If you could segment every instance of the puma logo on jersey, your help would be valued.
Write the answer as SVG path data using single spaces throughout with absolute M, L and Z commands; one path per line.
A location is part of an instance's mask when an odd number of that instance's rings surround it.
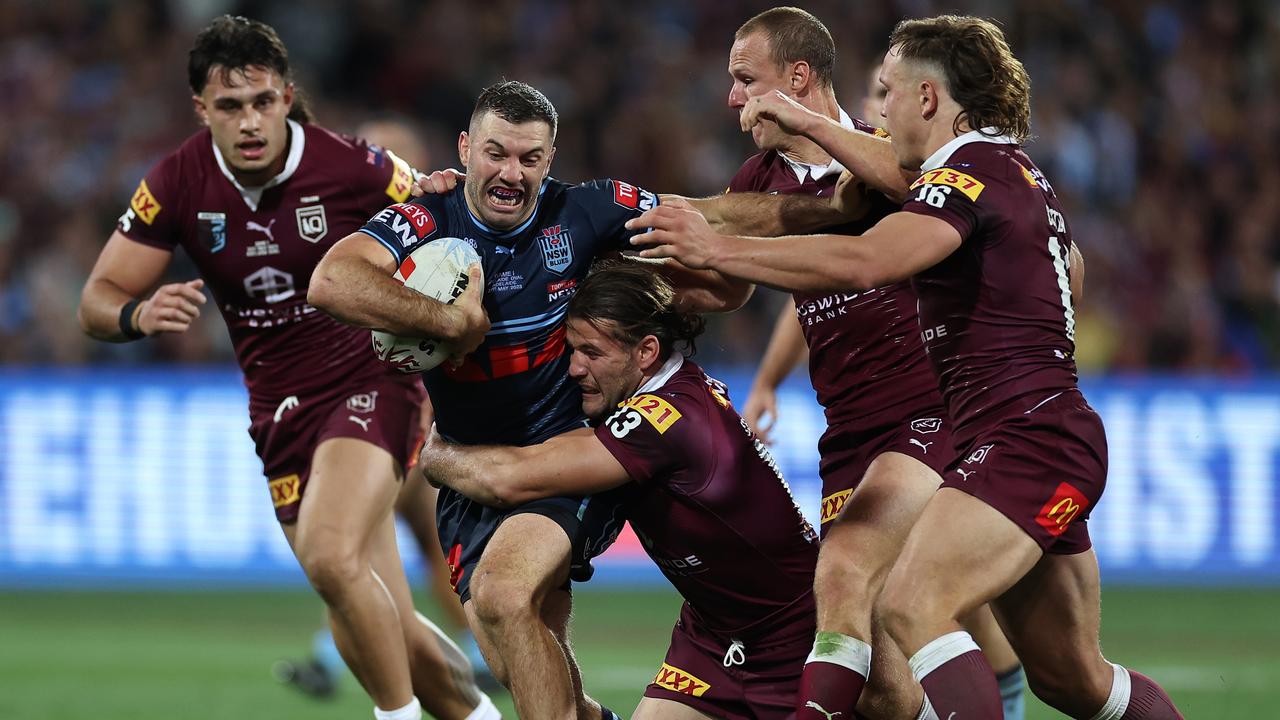
M 828 712 L 824 708 L 814 701 L 807 701 L 805 705 L 806 708 L 811 708 L 820 713 L 829 720 L 833 720 L 836 716 L 844 714 L 840 711 Z
M 279 423 L 285 412 L 298 406 L 299 401 L 296 395 L 291 395 L 284 399 L 278 406 L 273 417 L 274 422 Z
M 927 453 L 929 444 L 930 446 L 934 442 L 924 443 L 914 438 L 909 438 L 909 443 L 921 447 L 923 453 Z
M 271 242 L 274 242 L 272 227 L 277 220 L 274 218 L 265 226 L 251 220 L 246 222 L 246 230 L 251 230 L 264 233 Z
M 347 419 L 359 425 L 363 430 L 367 432 L 369 423 L 371 419 L 367 418 L 362 419 L 357 417 L 353 415 L 349 415 Z
M 967 481 L 969 477 L 977 471 L 966 471 L 960 468 L 956 468 L 956 472 L 960 473 L 962 476 L 962 480 Z

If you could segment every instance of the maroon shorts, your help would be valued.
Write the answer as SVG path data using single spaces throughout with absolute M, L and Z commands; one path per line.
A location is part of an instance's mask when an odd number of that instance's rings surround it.
M 830 521 L 837 517 L 875 459 L 884 452 L 897 452 L 919 460 L 941 476 L 956 456 L 952 441 L 950 421 L 939 407 L 933 412 L 897 424 L 870 428 L 859 428 L 838 424 L 829 427 L 819 441 L 820 464 L 819 469 L 823 484 L 820 523 L 824 537 Z
M 354 438 L 367 441 L 387 451 L 404 466 L 410 465 L 423 438 L 418 416 L 426 393 L 417 376 L 383 375 L 344 385 L 331 391 L 291 396 L 283 400 L 260 400 L 251 398 L 249 433 L 255 442 L 257 454 L 261 458 L 278 521 L 287 525 L 296 522 L 308 479 L 313 453 L 323 441 L 333 438 Z
M 813 644 L 814 630 L 813 620 L 786 623 L 773 634 L 742 643 L 739 654 L 730 652 L 733 641 L 702 629 L 686 604 L 682 609 L 680 621 L 676 624 L 665 660 L 644 693 L 645 697 L 668 700 L 681 703 L 712 717 L 728 720 L 783 720 L 794 717 L 796 697 L 804 664 Z
M 944 477 L 943 486 L 957 489 L 976 497 L 1005 515 L 1035 539 L 1047 553 L 1073 554 L 1088 550 L 1091 546 L 1086 520 L 1104 491 L 1107 471 L 1107 445 L 1102 421 L 1076 389 L 1054 396 L 1028 411 L 1009 416 L 976 437 Z

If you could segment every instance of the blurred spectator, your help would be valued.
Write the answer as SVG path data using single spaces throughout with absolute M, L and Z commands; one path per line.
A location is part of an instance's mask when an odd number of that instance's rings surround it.
M 230 10 L 273 22 L 293 50 L 300 82 L 326 126 L 354 130 L 365 122 L 408 117 L 418 137 L 401 138 L 404 150 L 440 166 L 456 165 L 456 134 L 466 123 L 476 91 L 500 77 L 525 79 L 546 91 L 563 115 L 555 175 L 569 181 L 614 175 L 658 191 L 705 195 L 720 192 L 752 146 L 725 121 L 728 81 L 722 49 L 740 23 L 769 3 L 661 0 L 633 6 L 578 0 L 509 0 L 481 5 L 458 0 L 418 3 L 400 0 L 266 2 L 226 0 L 22 0 L 0 3 L 0 356 L 5 363 L 227 361 L 231 351 L 212 311 L 182 341 L 111 346 L 82 338 L 74 322 L 75 297 L 99 248 L 145 170 L 196 128 L 185 82 L 186 51 L 195 31 L 212 16 Z M 1002 23 L 1033 78 L 1033 154 L 1063 196 L 1087 261 L 1087 290 L 1078 314 L 1079 361 L 1085 371 L 1146 368 L 1243 373 L 1271 369 L 1280 359 L 1280 213 L 1273 199 L 1280 190 L 1280 96 L 1280 6 L 1264 0 L 984 1 L 882 0 L 864 3 L 818 0 L 802 3 L 830 26 L 840 51 L 836 84 L 849 108 L 898 18 L 955 10 L 990 16 Z M 764 292 L 735 317 L 716 318 L 702 348 L 708 362 L 755 362 L 767 339 L 777 296 Z M 179 262 L 175 275 L 192 275 Z

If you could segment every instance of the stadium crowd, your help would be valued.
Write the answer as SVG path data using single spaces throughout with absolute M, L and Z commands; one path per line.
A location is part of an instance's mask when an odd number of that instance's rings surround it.
M 480 6 L 453 0 L 425 4 L 384 0 L 304 2 L 21 0 L 0 6 L 0 363 L 228 361 L 232 352 L 216 313 L 204 313 L 199 331 L 125 345 L 95 343 L 74 322 L 78 294 L 98 252 L 144 172 L 196 127 L 182 68 L 192 36 L 213 14 L 233 12 L 261 18 L 279 29 L 316 116 L 328 127 L 350 131 L 369 119 L 401 118 L 421 133 L 432 167 L 457 166 L 454 128 L 464 125 L 477 90 L 504 75 L 542 87 L 563 114 L 555 176 L 572 181 L 612 175 L 661 191 L 703 195 L 719 192 L 753 148 L 729 115 L 724 49 L 742 18 L 770 4 L 677 0 L 617 5 L 586 1 L 512 0 Z M 856 113 L 869 64 L 880 57 L 896 20 L 957 9 L 998 19 L 1033 78 L 1033 141 L 1028 148 L 1062 194 L 1089 267 L 1077 336 L 1078 362 L 1085 372 L 1145 368 L 1244 374 L 1280 363 L 1280 211 L 1273 199 L 1280 189 L 1280 95 L 1280 8 L 1262 0 L 1177 1 L 995 0 L 954 4 L 911 0 L 852 3 L 825 0 L 799 3 L 825 20 L 838 43 L 837 92 L 846 108 Z M 715 320 L 702 347 L 705 362 L 755 363 L 767 340 L 780 295 L 762 292 L 745 310 Z M 175 279 L 193 277 L 191 267 L 175 262 Z

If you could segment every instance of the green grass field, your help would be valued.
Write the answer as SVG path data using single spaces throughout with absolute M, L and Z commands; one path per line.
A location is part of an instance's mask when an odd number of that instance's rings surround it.
M 320 614 L 318 599 L 300 592 L 127 593 L 123 592 L 9 592 L 0 594 L 0 720 L 22 720 L 183 718 L 187 720 L 259 718 L 317 720 L 372 717 L 369 701 L 348 675 L 335 701 L 317 703 L 275 683 L 268 670 L 277 657 L 303 655 Z M 1280 624 L 1275 619 L 1280 591 L 1116 590 L 1104 594 L 1104 648 L 1112 659 L 1143 670 L 1165 684 L 1188 718 L 1207 720 L 1272 717 L 1280 700 Z M 573 638 L 590 693 L 624 715 L 630 713 L 661 658 L 679 602 L 669 593 L 646 590 L 579 591 Z M 1059 717 L 1032 700 L 1029 719 Z M 514 717 L 508 697 L 495 697 L 507 717 Z

